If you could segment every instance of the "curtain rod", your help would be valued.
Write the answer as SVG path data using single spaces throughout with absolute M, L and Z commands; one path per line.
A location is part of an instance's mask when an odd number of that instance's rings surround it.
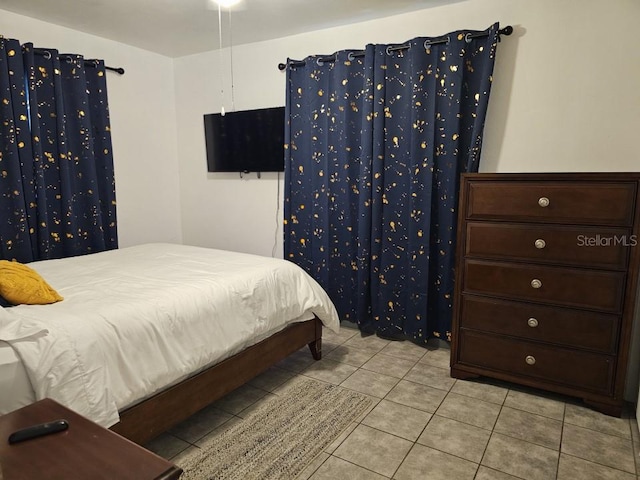
M 447 36 L 425 40 L 424 47 L 426 48 L 432 45 L 440 44 L 449 42 L 449 37 Z M 301 66 L 305 65 L 305 61 L 297 61 L 293 60 L 286 63 L 278 63 L 278 70 L 285 70 L 289 66 Z M 488 35 L 489 33 L 485 31 L 481 32 L 475 33 L 467 33 L 465 36 L 465 42 L 470 43 L 473 38 L 477 38 Z M 386 50 L 389 55 L 392 51 L 396 51 L 410 48 L 410 44 L 402 44 L 400 45 L 388 46 Z M 331 62 L 336 60 L 336 54 L 325 57 L 318 57 L 317 60 L 318 65 L 322 65 L 325 62 Z M 348 52 L 348 60 L 353 61 L 355 57 L 365 56 L 365 50 L 360 50 L 356 51 Z M 498 36 L 503 35 L 510 36 L 514 30 L 510 25 L 498 30 Z
M 108 70 L 113 71 L 121 75 L 123 75 L 125 72 L 124 68 L 120 67 L 114 67 L 106 66 L 105 64 L 105 69 Z
M 34 54 L 39 54 L 44 56 L 47 60 L 51 58 L 51 51 L 44 49 L 34 48 L 33 50 Z M 124 68 L 120 67 L 111 67 L 105 65 L 105 69 L 108 70 L 113 71 L 121 75 L 123 75 L 125 72 Z M 85 66 L 98 66 L 98 61 L 94 59 L 84 59 Z M 58 58 L 65 58 L 69 63 L 72 59 L 72 57 L 67 55 L 61 54 Z

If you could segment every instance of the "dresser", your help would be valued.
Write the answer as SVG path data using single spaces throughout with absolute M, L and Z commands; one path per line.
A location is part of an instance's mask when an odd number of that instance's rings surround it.
M 640 205 L 639 201 L 640 173 L 559 173 L 555 174 L 462 174 L 459 206 L 456 270 L 451 351 L 451 376 L 457 378 L 490 377 L 581 398 L 595 409 L 617 417 L 621 414 L 635 305 L 640 257 Z

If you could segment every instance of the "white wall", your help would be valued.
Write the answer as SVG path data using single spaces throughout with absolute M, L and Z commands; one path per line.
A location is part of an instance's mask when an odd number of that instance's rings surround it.
M 0 35 L 26 42 L 33 42 L 35 47 L 52 47 L 64 52 L 79 53 L 88 58 L 103 58 L 107 65 L 126 69 L 124 76 L 108 71 L 107 78 L 115 169 L 118 225 L 120 245 L 126 246 L 153 241 L 180 242 L 182 238 L 180 223 L 176 129 L 176 121 L 172 59 L 119 43 L 0 10 Z
M 242 109 L 284 105 L 286 75 L 276 67 L 288 57 L 301 59 L 310 54 L 329 54 L 339 49 L 361 48 L 367 43 L 401 42 L 416 36 L 443 34 L 461 28 L 484 29 L 495 21 L 515 27 L 515 33 L 499 43 L 480 170 L 484 172 L 598 171 L 639 171 L 635 136 L 639 128 L 640 94 L 637 84 L 640 74 L 640 49 L 636 48 L 636 23 L 640 15 L 640 3 L 635 0 L 535 0 L 469 0 L 397 16 L 233 48 L 233 70 L 235 109 Z M 221 73 L 219 51 L 175 59 L 175 70 L 182 223 L 185 243 L 270 255 L 277 237 L 277 256 L 282 252 L 282 233 L 276 230 L 277 179 L 273 173 L 260 180 L 252 176 L 243 180 L 232 174 L 207 174 L 202 114 L 221 111 L 220 75 L 224 76 L 225 108 L 230 110 L 230 61 L 228 49 L 223 52 Z
M 640 51 L 637 47 L 637 23 L 640 18 L 640 2 L 633 0 L 469 0 L 384 19 L 233 48 L 233 68 L 235 108 L 242 109 L 284 105 L 286 75 L 275 67 L 288 57 L 300 59 L 311 54 L 329 54 L 339 49 L 362 48 L 365 44 L 400 42 L 418 36 L 434 36 L 462 28 L 484 29 L 494 22 L 514 26 L 516 32 L 499 43 L 480 169 L 485 172 L 640 171 L 637 142 L 640 129 Z M 276 255 L 282 256 L 281 230 L 276 231 L 276 216 L 279 223 L 283 212 L 276 213 L 277 178 L 271 174 L 260 180 L 253 177 L 242 180 L 232 174 L 207 174 L 202 114 L 220 111 L 220 53 L 210 52 L 175 60 L 176 104 L 183 234 L 185 243 L 270 255 L 276 237 L 278 241 Z M 628 379 L 627 398 L 633 399 L 637 396 L 640 329 L 636 329 Z M 229 52 L 225 50 L 222 61 L 225 90 L 225 109 L 230 109 L 230 69 Z
M 506 38 L 499 46 L 486 129 L 481 172 L 640 171 L 637 152 L 636 137 L 640 122 L 640 91 L 637 86 L 640 76 L 640 52 L 635 46 L 634 34 L 640 14 L 640 3 L 636 0 L 539 0 L 534 2 L 523 0 L 477 0 L 469 3 L 476 5 L 511 5 L 510 9 L 495 8 L 478 10 L 477 16 L 488 14 L 516 27 L 515 37 Z
M 184 243 L 268 255 L 282 256 L 282 173 L 262 173 L 260 180 L 254 172 L 241 177 L 236 173 L 207 173 L 203 118 L 204 113 L 220 112 L 222 104 L 226 111 L 278 106 L 283 106 L 285 101 L 284 74 L 277 69 L 277 61 L 281 60 L 287 41 L 273 52 L 272 41 L 233 48 L 233 96 L 231 88 L 231 58 L 229 50 L 210 52 L 175 59 L 176 107 L 178 134 L 178 148 Z

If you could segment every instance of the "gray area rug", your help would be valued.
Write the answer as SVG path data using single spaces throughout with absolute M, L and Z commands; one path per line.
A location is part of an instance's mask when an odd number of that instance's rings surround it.
M 371 400 L 364 395 L 340 387 L 305 379 L 277 397 L 271 399 L 246 418 L 228 429 L 203 449 L 183 459 L 181 466 L 184 470 L 181 480 L 223 479 L 228 480 L 282 480 L 294 478 L 362 413 L 371 405 Z

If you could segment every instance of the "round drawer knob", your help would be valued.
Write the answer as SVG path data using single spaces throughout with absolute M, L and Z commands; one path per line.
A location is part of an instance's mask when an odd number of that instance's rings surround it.
M 536 360 L 534 356 L 529 356 L 531 355 L 527 356 L 526 355 L 525 362 L 529 365 L 534 365 L 536 362 Z
M 538 201 L 539 206 L 543 207 L 543 208 L 548 206 L 550 204 L 550 200 L 546 197 L 540 197 Z
M 538 289 L 542 287 L 542 282 L 538 279 L 533 279 L 530 284 L 534 289 Z
M 530 318 L 529 318 L 527 322 L 528 326 L 533 328 L 537 327 L 539 323 L 537 319 L 532 317 Z
M 539 249 L 541 249 L 545 248 L 546 244 L 546 242 L 542 239 L 537 239 L 534 243 L 536 248 Z

